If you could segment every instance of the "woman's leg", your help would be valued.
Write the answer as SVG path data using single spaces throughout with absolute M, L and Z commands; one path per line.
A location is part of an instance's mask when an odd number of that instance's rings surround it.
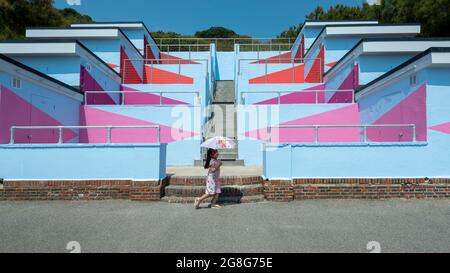
M 215 194 L 212 200 L 211 205 L 217 205 L 218 200 L 219 198 L 219 194 Z
M 211 196 L 212 195 L 206 194 L 205 193 L 202 197 L 198 198 L 195 200 L 195 204 L 196 208 L 199 208 L 200 204 L 205 200 Z

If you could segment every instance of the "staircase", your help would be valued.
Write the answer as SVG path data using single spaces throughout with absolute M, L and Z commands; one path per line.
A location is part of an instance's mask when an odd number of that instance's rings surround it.
M 231 177 L 221 177 L 222 189 L 222 193 L 219 199 L 219 203 L 244 203 L 261 202 L 265 200 L 264 196 L 263 179 L 259 176 L 253 176 Z M 195 198 L 202 196 L 205 192 L 206 180 L 205 182 L 206 177 L 170 177 L 169 185 L 165 189 L 165 197 L 162 198 L 163 201 L 171 203 L 182 203 L 180 204 L 194 203 Z M 212 197 L 204 202 L 206 203 L 211 202 Z
M 234 81 L 216 81 L 215 94 L 212 106 L 212 114 L 206 137 L 209 138 L 217 136 L 225 136 L 237 140 L 237 118 L 235 102 L 235 85 Z M 223 162 L 224 166 L 244 166 L 244 161 L 238 159 L 238 148 L 231 150 L 219 150 L 220 155 L 219 159 Z M 195 166 L 203 166 L 205 158 L 204 159 L 195 161 Z M 206 150 L 201 152 L 206 156 Z

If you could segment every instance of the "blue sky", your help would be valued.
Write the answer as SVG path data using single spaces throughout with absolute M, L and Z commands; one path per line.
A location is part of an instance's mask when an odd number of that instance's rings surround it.
M 246 34 L 255 37 L 273 37 L 292 26 L 304 21 L 305 15 L 310 13 L 316 6 L 321 5 L 325 8 L 339 3 L 350 5 L 361 5 L 364 0 L 329 0 L 323 1 L 309 0 L 54 0 L 57 8 L 72 7 L 82 13 L 90 15 L 95 21 L 144 21 L 151 31 L 163 30 L 177 32 L 183 34 L 192 34 L 196 31 L 206 29 L 212 26 L 223 26 L 234 30 L 240 34 Z M 81 1 L 81 5 L 71 6 L 67 3 L 75 3 Z

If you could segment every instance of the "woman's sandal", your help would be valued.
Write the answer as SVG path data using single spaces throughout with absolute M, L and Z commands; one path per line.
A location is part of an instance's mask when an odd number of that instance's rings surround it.
M 215 205 L 211 205 L 211 208 L 218 209 L 224 208 L 223 207 L 223 206 L 216 204 Z
M 195 209 L 199 209 L 200 207 L 200 200 L 201 199 L 197 198 L 195 200 Z

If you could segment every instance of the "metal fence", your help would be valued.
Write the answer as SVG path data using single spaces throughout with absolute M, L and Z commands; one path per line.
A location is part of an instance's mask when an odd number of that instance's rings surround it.
M 117 95 L 116 99 L 120 99 L 117 105 L 139 105 L 143 106 L 148 105 L 185 105 L 190 103 L 180 102 L 181 98 L 177 99 L 165 98 L 164 95 L 169 95 L 178 94 L 180 95 L 193 94 L 192 105 L 201 105 L 201 100 L 200 93 L 196 91 L 85 91 L 85 105 L 105 105 L 102 103 L 96 102 L 95 95 L 103 95 L 107 94 L 112 95 Z M 147 94 L 155 96 L 159 96 L 157 101 L 151 101 L 142 96 Z M 171 102 L 167 102 L 168 99 Z
M 301 91 L 245 91 L 241 92 L 239 104 L 246 105 L 246 95 L 263 94 L 276 94 L 277 103 L 275 103 L 279 105 L 284 104 L 318 104 L 327 103 L 326 94 L 333 94 L 337 93 L 344 94 L 350 94 L 350 98 L 345 100 L 341 102 L 334 102 L 337 103 L 355 103 L 355 90 L 303 90 Z M 283 101 L 282 95 L 292 95 L 297 95 L 288 99 L 290 101 Z
M 245 65 L 264 65 L 264 73 L 256 77 L 265 77 L 266 82 L 269 83 L 268 75 L 274 73 L 287 69 L 289 69 L 291 74 L 288 81 L 284 81 L 281 83 L 301 83 L 305 82 L 310 83 L 323 83 L 323 72 L 321 68 L 322 66 L 322 58 L 295 58 L 275 57 L 264 59 L 255 58 L 257 59 L 238 59 L 237 72 L 238 76 L 242 76 L 242 72 Z M 306 75 L 306 70 L 301 74 L 295 69 L 305 65 L 306 60 L 307 61 L 319 62 L 317 67 L 318 69 L 308 71 L 308 75 Z M 276 67 L 276 70 L 269 70 L 269 66 Z M 248 67 L 248 68 L 254 70 L 254 68 Z M 284 66 L 279 66 L 284 64 Z
M 136 136 L 136 130 L 148 129 L 152 129 L 156 130 L 156 143 L 160 144 L 161 137 L 160 126 L 152 125 L 154 126 L 15 126 L 11 127 L 10 136 L 10 144 L 56 144 L 60 145 L 65 144 L 74 144 L 72 143 L 65 143 L 63 138 L 65 130 L 79 130 L 94 130 L 101 129 L 107 131 L 107 141 L 100 144 L 114 144 L 112 140 L 112 136 L 113 130 L 120 129 L 129 130 L 133 130 L 131 135 Z M 21 142 L 17 143 L 16 140 L 16 133 L 19 131 L 25 131 L 21 138 Z M 37 137 L 37 139 L 33 139 L 33 131 L 38 133 L 40 136 Z M 77 144 L 92 144 L 90 143 L 79 143 Z M 50 138 L 53 136 L 57 136 L 57 138 Z M 39 139 L 46 139 L 44 141 Z
M 215 44 L 217 51 L 234 51 L 235 45 L 238 44 L 251 44 L 255 45 L 262 44 L 285 44 L 291 48 L 296 39 L 294 38 L 247 38 L 242 37 L 238 38 L 156 38 L 155 41 L 162 51 L 164 46 L 169 44 L 176 47 L 180 48 L 187 45 L 204 45 Z
M 122 73 L 122 83 L 127 84 L 147 84 L 160 83 L 166 79 L 164 79 L 165 75 L 161 73 L 159 73 L 159 69 L 163 69 L 161 65 L 173 65 L 177 66 L 176 71 L 164 69 L 167 72 L 171 73 L 175 73 L 177 76 L 175 82 L 172 76 L 169 83 L 186 83 L 183 70 L 187 65 L 200 65 L 205 64 L 205 76 L 208 77 L 210 68 L 208 59 L 191 59 L 187 60 L 183 59 L 166 59 L 128 59 L 124 60 L 123 64 Z M 142 79 L 136 76 L 136 67 L 142 68 Z M 158 71 L 154 72 L 156 68 Z M 145 68 L 146 65 L 148 69 Z
M 317 144 L 326 142 L 320 141 L 320 129 L 324 130 L 327 129 L 329 134 L 331 129 L 338 129 L 342 131 L 342 129 L 358 129 L 358 131 L 351 133 L 356 133 L 359 137 L 359 141 L 343 141 L 346 142 L 360 143 L 381 142 L 416 142 L 416 124 L 384 124 L 382 125 L 297 125 L 277 126 L 273 126 L 268 128 L 268 136 L 267 140 L 270 144 L 272 142 L 273 134 L 274 129 L 276 129 L 277 136 L 280 137 L 280 129 L 306 129 L 313 130 L 314 134 L 314 141 L 301 141 L 297 142 L 292 140 L 288 141 L 279 141 L 277 142 L 292 143 L 313 143 Z M 383 139 L 383 137 L 380 137 L 380 133 L 383 128 L 390 130 L 389 134 L 398 135 L 398 140 L 387 139 Z M 371 133 L 378 136 L 378 139 L 373 139 L 369 140 L 368 133 Z M 409 131 L 405 130 L 405 128 L 409 128 L 411 135 L 411 139 L 404 139 L 404 135 L 408 135 Z M 391 128 L 392 129 L 399 129 L 397 133 L 397 131 L 392 132 Z M 295 132 L 297 136 L 301 135 L 299 132 Z

